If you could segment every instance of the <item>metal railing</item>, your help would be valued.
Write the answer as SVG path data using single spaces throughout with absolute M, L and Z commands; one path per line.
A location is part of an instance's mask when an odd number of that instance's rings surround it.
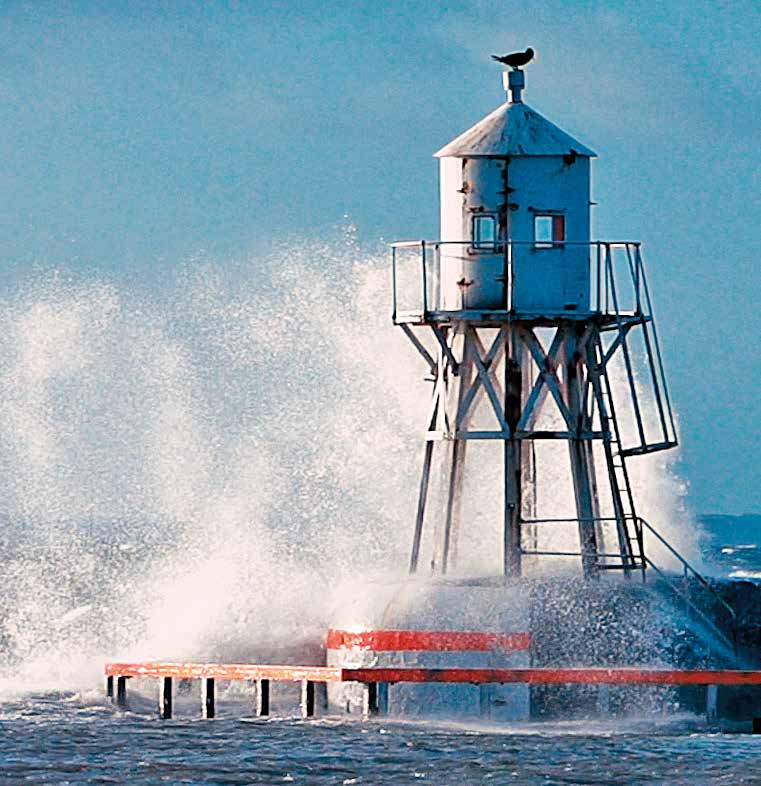
M 514 300 L 514 286 L 513 266 L 516 251 L 520 249 L 543 254 L 553 250 L 586 253 L 589 273 L 589 313 L 613 315 L 617 313 L 650 314 L 650 299 L 639 242 L 631 241 L 552 242 L 518 241 L 474 245 L 469 241 L 440 241 L 418 240 L 392 243 L 393 311 L 394 321 L 416 315 L 423 318 L 431 312 L 445 311 L 441 288 L 442 258 L 452 261 L 473 261 L 500 256 L 504 259 L 505 294 L 503 307 L 495 311 L 511 311 Z
M 586 555 L 579 551 L 564 551 L 529 549 L 523 549 L 522 554 L 532 556 L 556 556 L 560 557 L 571 556 L 577 557 L 590 556 L 596 559 L 607 561 L 598 567 L 607 568 L 613 567 L 635 571 L 642 571 L 642 580 L 645 581 L 645 561 L 642 557 L 644 550 L 642 519 L 636 516 L 623 516 L 624 530 L 633 530 L 637 545 L 638 552 L 633 554 L 626 554 L 615 552 L 598 552 Z M 614 531 L 611 536 L 617 538 L 619 521 L 615 516 L 608 517 L 580 518 L 557 518 L 523 519 L 521 524 L 528 525 L 561 524 L 590 524 L 596 527 L 599 535 L 608 536 L 600 531 L 607 527 Z M 618 564 L 611 565 L 610 560 L 620 560 Z
M 646 568 L 651 569 L 684 604 L 689 612 L 699 618 L 706 627 L 737 657 L 738 634 L 737 613 L 713 585 L 662 536 L 651 524 L 641 517 L 626 517 L 626 522 L 633 525 L 640 553 L 634 555 L 637 569 L 641 569 L 643 581 L 646 581 Z M 659 567 L 647 553 L 644 533 L 651 534 L 681 566 L 682 576 L 677 576 Z M 588 522 L 600 525 L 615 523 L 616 519 L 612 517 L 599 517 L 591 519 L 565 518 L 532 519 L 522 521 L 526 525 L 557 524 L 577 524 L 581 522 Z M 718 611 L 718 621 L 699 606 L 689 591 L 690 580 L 697 581 L 701 588 L 711 596 L 713 607 L 712 612 Z M 579 551 L 569 551 L 526 549 L 521 553 L 531 556 L 579 557 L 585 556 Z M 622 566 L 627 555 L 615 553 L 597 553 L 597 557 L 603 559 L 620 559 Z
M 656 539 L 681 565 L 685 582 L 690 579 L 697 580 L 704 590 L 712 596 L 714 603 L 722 612 L 723 617 L 722 626 L 730 632 L 728 637 L 720 626 L 698 607 L 690 595 L 688 587 L 680 587 L 666 572 L 661 569 L 643 552 L 644 558 L 648 566 L 660 577 L 665 580 L 666 585 L 685 602 L 690 611 L 697 614 L 713 630 L 717 630 L 737 657 L 738 632 L 737 615 L 734 609 L 701 573 L 695 568 L 650 524 L 645 519 L 640 519 L 640 524 L 642 528 L 652 534 Z
M 512 267 L 516 249 L 536 249 L 536 253 L 551 253 L 553 248 L 569 249 L 583 255 L 583 261 L 572 258 L 564 261 L 571 266 L 589 265 L 589 309 L 540 312 L 547 325 L 560 318 L 594 318 L 603 314 L 599 329 L 616 338 L 600 348 L 599 365 L 604 368 L 616 352 L 623 363 L 618 376 L 625 381 L 631 406 L 621 410 L 624 415 L 631 413 L 638 440 L 622 448 L 627 455 L 641 454 L 669 448 L 677 444 L 676 430 L 640 244 L 633 241 L 553 242 L 524 242 L 494 243 L 486 253 L 482 243 L 476 249 L 467 241 L 420 241 L 392 243 L 393 318 L 396 325 L 425 325 L 450 320 L 454 314 L 461 318 L 469 318 L 467 308 L 452 308 L 451 298 L 456 298 L 457 276 L 465 279 L 460 262 L 476 263 L 481 259 L 499 263 L 500 255 L 504 260 L 504 307 L 499 309 L 473 309 L 472 318 L 502 320 L 527 313 L 536 318 L 536 310 L 511 309 L 513 284 Z M 640 395 L 645 401 L 652 400 L 658 421 L 647 425 L 643 419 L 640 406 Z M 638 374 L 638 364 L 644 373 Z

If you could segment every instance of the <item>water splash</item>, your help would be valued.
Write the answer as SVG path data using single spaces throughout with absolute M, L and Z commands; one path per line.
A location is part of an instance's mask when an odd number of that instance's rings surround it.
M 389 321 L 388 262 L 385 251 L 366 253 L 351 231 L 331 243 L 294 242 L 252 259 L 220 262 L 206 260 L 182 266 L 152 291 L 100 278 L 83 278 L 59 270 L 33 276 L 0 300 L 0 550 L 5 564 L 0 580 L 0 671 L 31 684 L 93 683 L 103 657 L 253 657 L 322 637 L 336 588 L 345 580 L 406 565 L 419 471 L 419 436 L 428 405 L 419 357 Z M 674 497 L 674 483 L 661 475 L 657 506 Z M 490 549 L 482 549 L 473 564 L 495 573 Z

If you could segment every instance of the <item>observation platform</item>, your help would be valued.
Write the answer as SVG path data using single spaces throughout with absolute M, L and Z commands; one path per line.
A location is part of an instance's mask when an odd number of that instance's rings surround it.
M 524 241 L 494 242 L 489 248 L 462 241 L 417 240 L 392 242 L 393 318 L 396 325 L 445 325 L 457 321 L 466 321 L 476 326 L 488 327 L 512 321 L 539 326 L 555 326 L 560 322 L 595 322 L 603 329 L 623 329 L 630 325 L 652 322 L 652 306 L 640 244 L 636 241 L 546 242 Z M 565 309 L 516 306 L 514 259 L 519 255 L 529 253 L 549 253 L 577 255 L 587 273 L 585 305 L 570 304 Z M 451 285 L 446 283 L 453 260 L 469 265 L 483 258 L 485 251 L 499 261 L 500 273 L 494 281 L 502 281 L 501 308 L 475 308 L 467 306 L 467 296 L 453 298 Z M 464 301 L 452 307 L 452 299 Z M 464 279 L 456 285 L 470 286 Z

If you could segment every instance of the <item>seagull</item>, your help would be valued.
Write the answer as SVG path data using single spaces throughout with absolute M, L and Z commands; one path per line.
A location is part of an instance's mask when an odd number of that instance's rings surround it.
M 492 59 L 508 66 L 514 69 L 517 69 L 527 64 L 531 61 L 535 54 L 533 49 L 530 47 L 523 52 L 517 52 L 508 54 L 503 56 L 491 55 Z

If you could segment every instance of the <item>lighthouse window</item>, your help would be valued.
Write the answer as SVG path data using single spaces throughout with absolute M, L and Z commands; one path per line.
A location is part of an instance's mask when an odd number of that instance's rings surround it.
M 546 215 L 536 214 L 534 220 L 535 248 L 551 248 L 558 243 L 562 243 L 565 239 L 565 217 L 562 215 Z
M 479 215 L 472 218 L 472 245 L 474 249 L 483 250 L 494 251 L 496 246 L 497 237 L 495 216 L 489 215 Z

